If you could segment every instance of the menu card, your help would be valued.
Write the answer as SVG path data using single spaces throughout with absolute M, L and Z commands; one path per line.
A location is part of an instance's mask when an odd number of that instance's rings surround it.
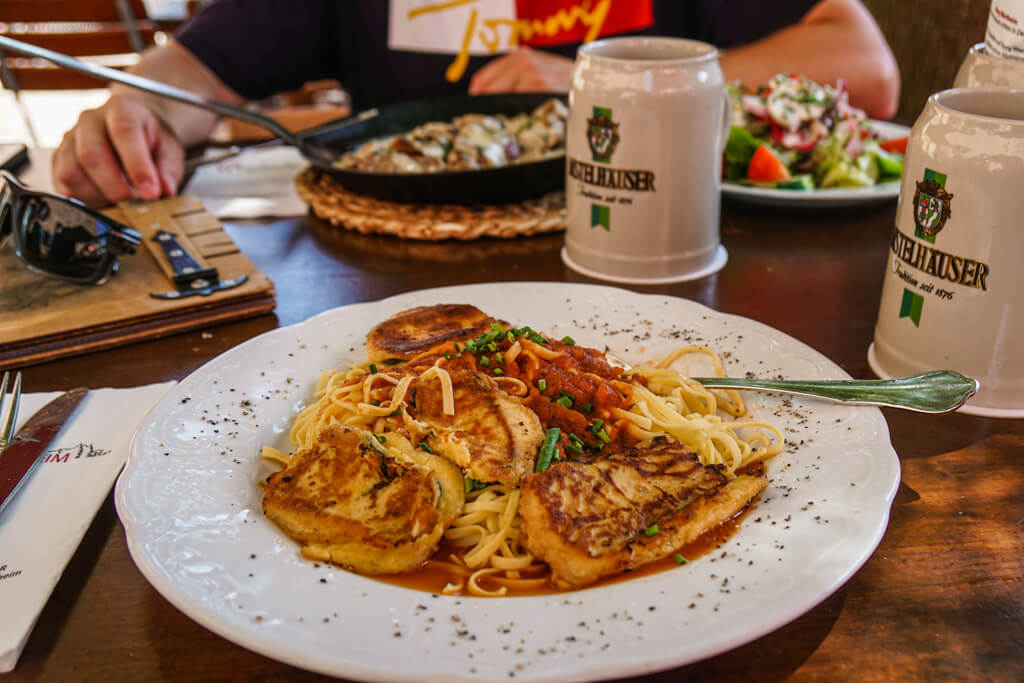
M 198 167 L 186 186 L 187 192 L 198 197 L 209 212 L 220 218 L 244 219 L 248 218 L 301 216 L 307 212 L 307 207 L 296 191 L 294 179 L 309 164 L 294 147 L 268 147 L 261 149 L 248 149 L 233 157 Z M 215 157 L 219 151 L 214 149 L 209 152 Z
M 985 38 L 985 49 L 987 53 L 997 57 L 1020 60 L 1024 59 L 1024 0 L 992 0 Z

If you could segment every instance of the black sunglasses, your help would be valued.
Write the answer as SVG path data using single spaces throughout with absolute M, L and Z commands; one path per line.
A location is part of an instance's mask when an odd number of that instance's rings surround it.
M 134 253 L 142 238 L 138 232 L 72 199 L 30 189 L 19 183 L 8 171 L 0 171 L 0 246 L 12 237 L 16 254 L 30 269 L 42 274 L 82 284 L 102 284 L 117 268 L 117 255 Z

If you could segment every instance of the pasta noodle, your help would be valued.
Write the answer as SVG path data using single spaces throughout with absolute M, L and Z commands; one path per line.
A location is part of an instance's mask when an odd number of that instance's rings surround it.
M 632 368 L 610 379 L 582 371 L 593 390 L 592 414 L 602 416 L 592 423 L 591 444 L 562 441 L 565 453 L 581 445 L 600 450 L 607 442 L 630 444 L 665 435 L 691 448 L 703 464 L 721 466 L 728 476 L 735 476 L 744 468 L 780 453 L 785 444 L 782 432 L 769 422 L 751 419 L 738 392 L 711 390 L 672 368 L 681 360 L 697 354 L 708 360 L 717 376 L 725 376 L 722 360 L 714 350 L 705 346 L 688 346 L 677 349 L 653 365 Z M 314 402 L 296 415 L 288 436 L 295 449 L 311 448 L 321 431 L 336 424 L 357 427 L 377 434 L 393 431 L 403 433 L 411 444 L 423 443 L 431 428 L 408 413 L 409 388 L 416 379 L 439 381 L 444 415 L 456 414 L 452 377 L 444 365 L 458 356 L 459 346 L 447 344 L 407 363 L 378 369 L 372 363 L 323 372 L 317 384 Z M 444 533 L 442 547 L 449 559 L 428 559 L 428 565 L 452 577 L 441 592 L 491 596 L 536 589 L 546 584 L 547 567 L 524 550 L 520 542 L 519 488 L 466 479 L 466 501 L 460 514 Z M 554 368 L 585 367 L 585 353 L 600 354 L 571 344 L 546 341 L 527 327 L 528 332 L 513 341 L 510 330 L 505 354 L 494 353 L 504 363 L 492 378 L 502 390 L 525 401 L 544 385 L 543 373 Z M 291 456 L 266 446 L 262 457 L 286 466 Z

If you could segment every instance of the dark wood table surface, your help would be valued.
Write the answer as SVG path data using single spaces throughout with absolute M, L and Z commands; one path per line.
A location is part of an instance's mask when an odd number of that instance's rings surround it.
M 656 681 L 694 680 L 749 681 L 1024 680 L 1024 420 L 990 419 L 959 414 L 934 416 L 885 409 L 893 444 L 901 459 L 902 479 L 883 541 L 867 564 L 836 593 L 796 620 L 759 640 L 702 662 L 647 678 Z M 327 231 L 310 216 L 296 219 L 228 223 L 228 233 L 277 287 L 277 310 L 271 315 L 23 369 L 26 391 L 53 391 L 80 385 L 126 387 L 182 378 L 220 353 L 260 333 L 303 320 L 326 309 L 428 287 L 496 281 L 590 281 L 565 268 L 559 259 L 560 234 L 508 241 L 426 244 Z M 753 318 L 792 335 L 826 355 L 855 377 L 873 377 L 865 358 L 875 323 L 895 202 L 863 208 L 820 211 L 769 210 L 725 202 L 722 214 L 722 236 L 730 261 L 720 273 L 698 281 L 668 286 L 630 288 L 692 299 L 717 310 Z M 130 680 L 314 680 L 322 678 L 243 649 L 189 620 L 150 586 L 131 561 L 112 498 L 108 496 L 46 606 L 15 671 L 3 678 L 13 681 Z M 38 162 L 31 175 L 42 178 Z

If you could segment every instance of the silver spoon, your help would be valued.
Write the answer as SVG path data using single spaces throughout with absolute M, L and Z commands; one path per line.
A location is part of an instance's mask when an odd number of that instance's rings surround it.
M 979 385 L 977 380 L 949 370 L 938 370 L 912 376 L 885 380 L 770 380 L 751 378 L 738 378 L 694 377 L 690 378 L 709 388 L 744 389 L 775 392 L 820 398 L 836 402 L 899 408 L 926 413 L 943 413 L 956 410 L 978 391 Z M 628 370 L 631 366 L 611 354 L 605 354 L 610 364 Z
M 58 66 L 103 80 L 117 82 L 152 94 L 188 104 L 225 116 L 248 122 L 268 130 L 287 144 L 298 148 L 305 158 L 318 167 L 330 169 L 338 155 L 324 147 L 313 144 L 291 131 L 274 119 L 258 112 L 224 103 L 160 82 L 107 67 L 86 63 L 70 56 L 0 35 L 0 47 L 46 60 Z M 377 109 L 370 109 L 342 122 L 333 125 L 332 130 L 377 116 Z

